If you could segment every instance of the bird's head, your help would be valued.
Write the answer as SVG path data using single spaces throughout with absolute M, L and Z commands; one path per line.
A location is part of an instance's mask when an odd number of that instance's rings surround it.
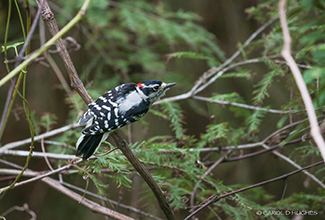
M 141 91 L 150 103 L 152 103 L 156 101 L 165 94 L 165 93 L 168 89 L 176 84 L 177 83 L 165 83 L 159 80 L 148 80 L 137 84 L 137 89 Z

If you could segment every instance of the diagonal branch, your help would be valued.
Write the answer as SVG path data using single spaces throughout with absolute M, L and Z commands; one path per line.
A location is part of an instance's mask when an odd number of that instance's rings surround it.
M 75 17 L 65 26 L 58 32 L 40 48 L 40 49 L 33 53 L 29 56 L 19 65 L 15 68 L 13 70 L 0 80 L 0 87 L 4 85 L 6 83 L 16 75 L 23 69 L 27 66 L 35 59 L 41 54 L 45 51 L 57 41 L 69 30 L 78 22 L 80 21 L 86 10 L 91 0 L 85 0 L 83 5 L 81 9 Z M 80 84 L 76 85 L 79 86 L 79 85 Z
M 277 151 L 272 151 L 272 153 L 285 161 L 295 167 L 299 169 L 303 168 L 288 157 L 284 155 Z M 325 184 L 315 176 L 309 172 L 305 170 L 302 172 L 305 174 L 313 180 L 319 185 L 323 188 L 325 189 Z M 270 146 L 264 145 L 262 146 L 266 149 L 270 148 L 268 147 Z
M 236 190 L 219 196 L 217 195 L 213 196 L 212 199 L 211 199 L 201 206 L 183 220 L 187 220 L 189 219 L 208 206 L 222 199 L 235 194 L 254 188 L 265 185 L 269 183 L 277 181 L 283 179 L 285 179 L 293 175 L 303 171 L 312 167 L 317 166 L 324 163 L 322 162 L 324 161 L 319 161 L 319 162 L 312 164 L 302 168 L 280 176 L 275 178 L 264 181 L 253 185 Z
M 229 66 L 229 64 L 235 60 L 240 54 L 241 50 L 239 48 L 231 57 L 226 60 L 223 64 L 218 67 L 213 67 L 209 69 L 201 75 L 201 77 L 196 81 L 194 86 L 193 86 L 189 92 L 173 97 L 168 97 L 156 102 L 156 104 L 166 101 L 177 100 L 181 100 L 189 98 L 206 88 L 208 85 L 212 83 L 218 78 L 225 72 L 232 68 L 236 67 L 236 66 L 245 64 L 259 62 L 259 60 L 254 59 L 241 62 Z M 278 18 L 276 17 L 267 22 L 250 35 L 250 37 L 244 42 L 243 47 L 247 46 L 251 41 L 252 41 Z M 211 78 L 208 82 L 206 81 L 210 78 Z
M 307 87 L 304 81 L 300 71 L 296 63 L 291 54 L 291 39 L 287 22 L 286 15 L 285 7 L 287 2 L 286 0 L 281 0 L 279 4 L 279 10 L 281 25 L 283 33 L 284 42 L 283 49 L 281 53 L 283 57 L 286 61 L 288 66 L 289 66 L 294 77 L 297 85 L 300 91 L 306 109 L 310 124 L 311 128 L 310 132 L 315 142 L 321 153 L 322 157 L 325 163 L 325 143 L 323 138 L 320 132 L 316 115 L 310 95 L 309 95 Z
M 44 182 L 47 184 L 62 193 L 74 200 L 78 202 L 84 206 L 88 208 L 94 212 L 100 213 L 115 218 L 113 219 L 126 220 L 135 220 L 132 218 L 127 216 L 107 208 L 96 203 L 86 198 L 84 198 L 80 195 L 74 192 L 62 185 L 56 180 L 53 179 L 49 177 L 44 177 L 44 178 L 40 180 Z M 17 175 L 21 172 L 20 170 L 8 169 L 0 169 L 0 173 L 3 174 Z M 37 172 L 31 171 L 30 170 L 24 172 L 24 176 L 31 176 L 35 178 L 36 177 L 41 175 Z
M 166 199 L 166 197 L 156 182 L 146 168 L 139 160 L 135 154 L 132 151 L 127 144 L 125 140 L 118 135 L 115 131 L 113 137 L 118 146 L 118 147 L 123 153 L 141 176 L 145 181 L 152 191 L 156 197 L 161 208 L 168 220 L 169 219 L 175 219 L 174 215 Z

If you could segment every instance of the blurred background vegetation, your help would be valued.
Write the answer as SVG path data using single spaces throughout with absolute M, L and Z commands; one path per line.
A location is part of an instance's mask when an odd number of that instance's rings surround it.
M 304 166 L 322 160 L 317 148 L 308 135 L 308 123 L 302 100 L 291 73 L 280 54 L 283 45 L 282 32 L 278 17 L 278 1 L 236 0 L 181 0 L 175 1 L 165 0 L 92 0 L 81 22 L 71 29 L 66 36 L 70 36 L 77 42 L 77 46 L 69 41 L 69 51 L 79 76 L 94 99 L 118 85 L 129 82 L 139 82 L 150 79 L 159 79 L 166 82 L 176 82 L 177 86 L 166 92 L 169 98 L 189 92 L 200 77 L 209 70 L 220 67 L 238 50 L 238 56 L 221 70 L 229 66 L 227 71 L 196 95 L 200 97 L 190 97 L 153 106 L 152 110 L 140 121 L 119 130 L 147 167 L 168 197 L 178 219 L 182 219 L 188 215 L 192 205 L 197 205 L 212 195 L 221 194 L 281 175 L 296 169 L 293 164 Z M 198 219 L 276 219 L 280 216 L 256 216 L 256 210 L 317 210 L 319 217 L 324 216 L 324 175 L 324 165 L 309 170 L 320 183 L 301 173 L 282 181 L 275 182 L 228 198 L 219 202 L 197 215 Z M 324 120 L 324 110 L 325 2 L 320 0 L 291 0 L 288 5 L 287 16 L 291 34 L 293 55 L 300 67 L 312 98 L 320 122 Z M 124 204 L 134 207 L 159 217 L 163 217 L 150 190 L 122 155 L 118 153 L 106 155 L 73 168 L 69 174 L 63 175 L 64 181 L 84 189 L 87 183 L 82 176 L 90 176 L 88 190 Z M 33 127 L 37 135 L 78 121 L 86 106 L 76 92 L 67 90 L 57 76 L 48 60 L 43 58 L 34 62 L 27 68 L 26 97 L 32 110 Z M 0 215 L 11 207 L 27 203 L 40 219 L 105 219 L 105 217 L 91 212 L 41 182 L 34 182 L 7 192 L 0 196 Z M 1 145 L 31 137 L 29 127 L 24 111 L 22 98 L 17 97 L 1 140 Z M 232 146 L 257 143 L 275 133 L 284 135 L 273 135 L 264 145 L 272 146 L 282 143 L 277 152 L 285 157 L 281 158 L 270 152 L 234 162 L 221 163 L 201 182 L 200 178 L 208 168 L 232 148 L 229 158 L 242 156 L 262 149 L 262 145 L 252 148 L 236 150 Z M 46 152 L 75 154 L 73 147 L 82 128 L 68 131 L 50 139 L 60 144 L 45 144 Z M 61 28 L 68 23 L 80 8 L 83 2 L 56 0 L 49 3 Z M 24 41 L 17 8 L 12 0 L 7 45 Z M 43 22 L 40 22 L 31 42 L 31 51 L 35 50 L 51 37 Z M 1 0 L 0 5 L 0 43 L 4 46 L 9 1 Z M 69 85 L 69 79 L 61 59 L 52 46 L 50 54 Z M 43 158 L 32 158 L 29 168 L 38 171 L 49 170 Z M 0 154 L 1 159 L 23 166 L 27 158 Z M 10 82 L 0 88 L 0 108 L 2 113 Z M 152 219 L 138 213 L 130 212 L 116 205 L 117 211 L 138 219 Z M 14 212 L 7 215 L 5 219 L 29 219 L 27 212 Z M 0 78 L 9 72 L 4 64 L 5 54 L 1 52 Z M 0 187 L 9 185 L 14 180 L 0 175 Z M 17 1 L 26 26 L 25 1 Z M 248 44 L 243 43 L 261 27 L 266 27 Z M 214 103 L 213 100 L 244 104 L 244 107 Z M 54 168 L 65 164 L 67 160 L 50 160 Z M 31 0 L 30 7 L 32 18 L 36 15 L 37 5 Z M 15 52 L 12 48 L 7 50 L 8 61 L 15 59 Z M 190 203 L 192 191 L 198 185 L 194 199 L 194 204 Z M 87 196 L 97 202 L 113 209 L 110 204 Z M 40 143 L 36 142 L 34 151 L 42 152 Z M 109 147 L 107 143 L 99 152 L 105 153 Z M 10 71 L 14 68 L 14 61 L 7 64 Z M 287 145 L 286 143 L 297 139 L 298 143 Z M 19 149 L 29 150 L 27 144 Z M 303 216 L 309 220 L 315 216 Z M 0 167 L 8 166 L 0 163 Z

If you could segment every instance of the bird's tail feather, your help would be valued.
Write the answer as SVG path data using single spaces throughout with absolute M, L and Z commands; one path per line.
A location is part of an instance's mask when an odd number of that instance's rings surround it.
M 83 158 L 84 160 L 90 157 L 92 154 L 96 152 L 101 143 L 101 142 L 105 141 L 108 136 L 108 133 L 102 133 L 104 134 L 92 135 L 84 135 L 82 134 L 78 140 L 76 145 L 77 149 L 76 157 L 77 156 L 83 155 Z

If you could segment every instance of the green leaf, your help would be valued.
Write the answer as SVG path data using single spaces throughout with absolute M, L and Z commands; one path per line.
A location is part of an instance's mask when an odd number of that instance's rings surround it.
M 303 77 L 304 81 L 306 85 L 310 84 L 312 82 L 317 79 L 322 78 L 320 77 L 324 77 L 325 69 L 325 68 L 318 68 L 320 67 L 316 68 L 309 69 L 305 71 L 304 70 Z

